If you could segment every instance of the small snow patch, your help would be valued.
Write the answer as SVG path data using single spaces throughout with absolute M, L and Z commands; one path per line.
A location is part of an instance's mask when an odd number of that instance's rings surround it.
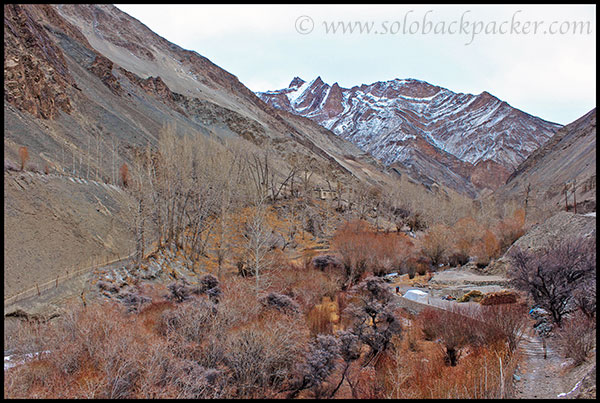
M 573 388 L 572 390 L 566 393 L 561 393 L 556 396 L 558 397 L 564 397 L 574 392 L 580 385 L 582 381 L 581 379 Z
M 30 353 L 25 354 L 23 359 L 19 360 L 15 360 L 13 359 L 14 355 L 9 355 L 4 357 L 4 370 L 6 370 L 22 364 L 29 360 L 30 360 L 34 357 L 44 353 L 49 353 L 50 351 L 48 350 L 44 350 L 46 351 Z

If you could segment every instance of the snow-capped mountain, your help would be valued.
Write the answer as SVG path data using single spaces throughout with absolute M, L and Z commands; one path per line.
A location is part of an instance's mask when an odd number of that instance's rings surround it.
M 418 154 L 427 155 L 430 160 L 427 165 L 440 163 L 479 188 L 485 187 L 494 188 L 502 184 L 510 173 L 532 152 L 548 140 L 561 125 L 546 121 L 518 110 L 485 91 L 478 95 L 459 93 L 415 79 L 397 79 L 349 88 L 342 88 L 336 83 L 332 85 L 323 82 L 320 77 L 308 82 L 295 76 L 288 88 L 257 93 L 262 100 L 275 107 L 312 119 L 339 136 L 349 140 L 390 167 L 397 163 L 409 168 L 419 169 L 419 174 L 442 183 L 448 180 L 423 171 L 423 161 L 416 161 Z

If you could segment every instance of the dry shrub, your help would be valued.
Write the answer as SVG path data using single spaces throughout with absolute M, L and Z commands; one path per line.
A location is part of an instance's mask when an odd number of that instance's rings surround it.
M 395 233 L 380 233 L 371 228 L 367 222 L 356 220 L 345 223 L 335 233 L 332 240 L 332 248 L 340 255 L 344 270 L 344 289 L 356 284 L 365 274 L 369 272 L 379 276 L 392 272 L 402 272 L 405 268 L 408 259 L 411 255 L 413 244 L 406 235 Z
M 420 345 L 419 341 L 422 337 L 422 333 L 419 327 L 411 324 L 411 326 L 408 326 L 405 331 L 403 341 L 406 344 L 402 347 L 412 352 L 416 352 L 420 351 Z
M 471 257 L 467 254 L 463 254 L 462 252 L 453 252 L 448 258 L 448 264 L 453 267 L 460 266 L 462 266 L 468 263 Z
M 437 320 L 439 320 L 439 313 L 433 308 L 424 309 L 419 315 L 417 323 L 419 324 L 423 334 L 425 340 L 431 341 L 435 341 L 437 337 L 438 333 L 437 326 L 435 326 Z
M 88 304 L 87 308 L 69 310 L 53 325 L 46 324 L 29 327 L 29 336 L 14 342 L 34 351 L 51 351 L 45 355 L 5 372 L 5 397 L 114 398 L 202 398 L 229 397 L 269 397 L 283 388 L 284 382 L 292 378 L 295 365 L 301 357 L 307 344 L 308 330 L 298 315 L 290 316 L 274 310 L 262 310 L 252 288 L 234 279 L 221 284 L 226 291 L 218 305 L 205 296 L 194 296 L 178 304 L 168 301 L 151 302 L 140 309 L 140 313 L 127 314 L 121 305 L 114 303 Z
M 302 325 L 298 320 L 282 314 L 270 311 L 258 320 L 233 329 L 222 340 L 224 351 L 223 363 L 227 367 L 230 377 L 229 381 L 237 389 L 234 397 L 249 397 L 253 398 L 268 397 L 275 390 L 279 389 L 286 380 L 291 378 L 296 364 L 299 360 L 306 342 L 306 333 Z
M 509 268 L 508 275 L 514 287 L 527 292 L 533 299 L 536 304 L 550 313 L 554 322 L 560 326 L 562 318 L 567 314 L 577 309 L 578 293 L 582 291 L 595 299 L 595 290 L 596 270 L 596 237 L 585 238 L 581 237 L 554 242 L 543 249 L 536 251 L 521 250 L 515 247 L 510 254 L 511 264 Z
M 23 171 L 27 162 L 29 158 L 28 149 L 26 146 L 23 146 L 19 148 L 20 166 L 20 170 Z
M 213 302 L 218 303 L 220 297 L 222 292 L 217 278 L 210 274 L 206 274 L 199 278 L 198 285 L 190 285 L 185 281 L 177 281 L 170 284 L 168 286 L 170 293 L 167 298 L 177 302 L 182 302 L 194 296 L 203 295 L 207 295 Z
M 422 329 L 426 339 L 438 341 L 443 347 L 445 354 L 445 361 L 447 365 L 456 366 L 462 353 L 462 349 L 467 346 L 476 347 L 492 344 L 498 340 L 501 336 L 495 332 L 493 328 L 484 321 L 480 309 L 478 305 L 464 305 L 456 306 L 452 305 L 452 310 L 443 310 L 428 307 L 419 314 L 418 321 Z
M 145 315 L 126 315 L 117 304 L 90 304 L 87 308 L 69 311 L 52 326 L 47 326 L 48 341 L 44 347 L 51 351 L 41 360 L 34 360 L 7 372 L 5 382 L 5 397 L 86 398 L 172 398 L 179 397 L 198 398 L 217 397 L 214 387 L 208 388 L 202 387 L 207 381 L 206 377 L 200 377 L 201 372 L 211 373 L 194 362 L 186 367 L 186 359 L 175 356 L 169 340 L 160 339 L 143 325 L 154 305 L 144 308 Z M 187 374 L 193 374 L 196 379 L 186 378 Z M 43 377 L 44 383 L 39 383 Z
M 367 266 L 367 270 L 377 276 L 381 276 L 393 272 L 402 272 L 406 271 L 405 267 L 408 259 L 411 255 L 413 244 L 405 234 L 399 233 L 375 233 L 371 232 L 366 234 L 364 241 L 370 250 Z
M 584 362 L 587 358 L 590 352 L 593 351 L 596 345 L 596 322 L 595 318 L 589 318 L 581 313 L 577 312 L 569 318 L 563 321 L 562 327 L 558 330 L 556 337 L 557 344 L 561 352 L 566 358 L 570 358 L 574 360 L 574 365 L 578 365 Z
M 446 259 L 447 253 L 451 247 L 452 237 L 450 229 L 446 226 L 442 224 L 436 224 L 429 229 L 423 238 L 421 249 L 422 255 L 429 259 L 434 267 L 436 267 Z
M 384 396 L 393 399 L 440 399 L 457 398 L 466 399 L 511 397 L 512 376 L 518 362 L 518 357 L 509 354 L 506 344 L 502 342 L 495 342 L 489 345 L 477 347 L 469 347 L 456 366 L 448 366 L 444 364 L 445 353 L 433 342 L 418 338 L 415 342 L 418 347 L 414 348 L 405 340 L 397 344 L 391 356 L 394 361 L 380 371 L 381 378 L 381 384 L 384 388 Z M 500 363 L 499 356 L 502 361 L 502 379 L 500 375 Z
M 426 258 L 422 257 L 418 257 L 415 261 L 416 273 L 422 276 L 429 272 L 431 267 L 431 261 Z
M 318 269 L 323 271 L 327 269 L 337 269 L 342 270 L 342 263 L 337 256 L 333 255 L 321 255 L 313 258 L 311 262 L 312 266 Z
M 46 359 L 35 359 L 26 365 L 21 365 L 5 371 L 4 386 L 4 398 L 16 398 L 20 399 L 33 398 L 53 398 L 60 397 L 53 393 L 63 381 L 61 376 L 51 362 Z
M 390 356 L 391 360 L 385 368 L 381 368 L 379 372 L 383 378 L 381 383 L 384 388 L 385 397 L 395 399 L 428 398 L 432 397 L 427 392 L 428 383 L 432 380 L 438 380 L 447 368 L 439 363 L 443 362 L 441 350 L 431 342 L 425 342 L 419 339 L 419 346 L 418 351 L 413 351 L 409 349 L 407 343 L 398 344 Z
M 332 239 L 332 248 L 340 254 L 345 271 L 344 288 L 349 287 L 356 282 L 362 273 L 367 270 L 367 263 L 370 253 L 369 249 L 364 239 L 370 228 L 366 222 L 358 220 L 348 222 L 336 231 Z
M 300 309 L 299 305 L 295 301 L 285 294 L 280 294 L 271 292 L 264 296 L 259 299 L 262 304 L 266 307 L 271 307 L 276 309 L 281 312 L 289 314 L 295 314 L 299 313 Z
M 411 215 L 406 219 L 406 223 L 409 227 L 410 231 L 414 232 L 417 231 L 427 228 L 427 224 L 426 220 L 421 214 L 417 213 Z
M 477 264 L 480 266 L 484 266 L 488 265 L 493 258 L 497 258 L 499 255 L 501 250 L 500 247 L 500 243 L 497 238 L 492 231 L 486 229 L 483 233 L 482 237 L 477 241 L 473 249 L 473 253 L 477 256 Z
M 137 328 L 135 320 L 130 320 L 116 304 L 107 304 L 97 305 L 93 304 L 84 309 L 69 310 L 55 325 L 47 325 L 44 331 L 47 337 L 42 349 L 50 351 L 44 358 L 46 362 L 44 377 L 55 382 L 62 378 L 67 381 L 64 387 L 46 387 L 45 397 L 64 397 L 123 398 L 136 396 L 138 385 L 145 372 L 152 370 L 144 363 L 151 337 L 147 332 L 140 332 Z M 22 380 L 35 373 L 39 368 L 35 360 L 20 367 L 18 371 L 6 373 L 8 377 L 17 376 Z M 35 391 L 31 390 L 26 397 L 34 397 Z
M 159 332 L 165 335 L 172 335 L 176 333 L 184 337 L 186 340 L 194 342 L 201 342 L 205 334 L 211 326 L 217 315 L 217 305 L 205 298 L 194 298 L 193 300 L 180 304 L 177 308 L 164 312 L 159 323 Z
M 385 391 L 377 376 L 377 369 L 373 367 L 368 367 L 364 368 L 360 368 L 360 370 L 356 370 L 357 374 L 353 377 L 354 381 L 352 391 L 352 398 L 357 399 L 382 399 L 385 395 Z M 387 360 L 386 354 L 379 357 L 378 362 L 383 362 Z
M 119 171 L 119 175 L 122 183 L 124 187 L 127 187 L 129 182 L 129 169 L 126 163 L 123 163 L 120 168 Z
M 481 319 L 485 321 L 493 335 L 507 342 L 510 353 L 515 352 L 526 331 L 531 325 L 527 305 L 513 303 L 511 304 L 504 304 L 485 306 L 481 307 Z
M 468 260 L 470 256 L 474 255 L 478 257 L 477 263 L 480 265 L 488 265 L 492 258 L 496 258 L 524 233 L 523 227 L 525 222 L 525 213 L 523 209 L 516 209 L 513 215 L 502 220 L 492 227 L 484 222 L 479 221 L 470 216 L 459 219 L 452 227 L 452 252 L 449 257 L 451 265 L 465 264 Z
M 161 317 L 164 312 L 172 309 L 176 307 L 172 302 L 168 301 L 160 300 L 154 300 L 149 304 L 144 306 L 140 311 L 140 317 L 144 327 L 146 330 L 156 334 L 160 334 Z
M 460 365 L 446 369 L 440 378 L 425 380 L 425 396 L 433 398 L 446 399 L 504 398 L 511 394 L 512 376 L 517 366 L 517 359 L 509 355 L 499 347 L 494 348 L 476 348 L 468 355 L 464 357 Z
M 300 306 L 301 310 L 306 312 L 321 301 L 324 296 L 334 298 L 341 286 L 341 281 L 342 274 L 335 267 L 331 266 L 326 267 L 323 271 L 312 267 L 312 265 L 304 266 L 289 264 L 276 271 L 273 275 L 269 291 L 287 295 L 295 300 Z
M 335 324 L 339 323 L 339 308 L 336 301 L 331 301 L 329 297 L 324 297 L 322 302 L 314 306 L 306 315 L 306 323 L 312 335 L 315 336 L 319 334 L 333 334 Z
M 467 256 L 467 260 L 473 246 L 480 237 L 483 229 L 480 223 L 470 216 L 468 217 L 464 217 L 458 220 L 454 226 L 452 226 L 453 234 L 453 247 L 457 256 Z

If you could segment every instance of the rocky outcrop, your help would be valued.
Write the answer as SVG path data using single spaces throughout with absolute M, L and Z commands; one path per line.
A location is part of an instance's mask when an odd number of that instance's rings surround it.
M 96 57 L 89 70 L 99 77 L 104 84 L 116 95 L 121 95 L 123 92 L 121 85 L 113 74 L 112 70 L 113 68 L 113 62 L 98 53 Z
M 25 111 L 36 117 L 44 119 L 55 119 L 59 111 L 70 113 L 72 108 L 68 94 L 68 88 L 76 85 L 68 70 L 63 54 L 50 38 L 43 27 L 34 19 L 30 11 L 30 5 L 4 4 L 4 86 L 5 100 L 20 110 Z

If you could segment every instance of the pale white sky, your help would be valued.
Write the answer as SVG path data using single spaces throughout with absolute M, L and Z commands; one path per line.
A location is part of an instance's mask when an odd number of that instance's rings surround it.
M 591 5 L 541 6 L 508 5 L 502 6 L 376 5 L 115 5 L 138 20 L 160 35 L 183 48 L 196 51 L 232 74 L 253 91 L 262 91 L 286 87 L 295 75 L 309 81 L 319 75 L 326 83 L 349 87 L 397 78 L 416 78 L 459 92 L 476 94 L 487 91 L 517 108 L 550 121 L 566 124 L 582 116 L 596 106 L 596 7 Z M 326 32 L 326 27 L 337 21 L 363 23 L 363 33 L 340 33 Z M 371 27 L 370 34 L 365 33 L 369 23 Z M 476 28 L 483 31 L 474 35 Z

